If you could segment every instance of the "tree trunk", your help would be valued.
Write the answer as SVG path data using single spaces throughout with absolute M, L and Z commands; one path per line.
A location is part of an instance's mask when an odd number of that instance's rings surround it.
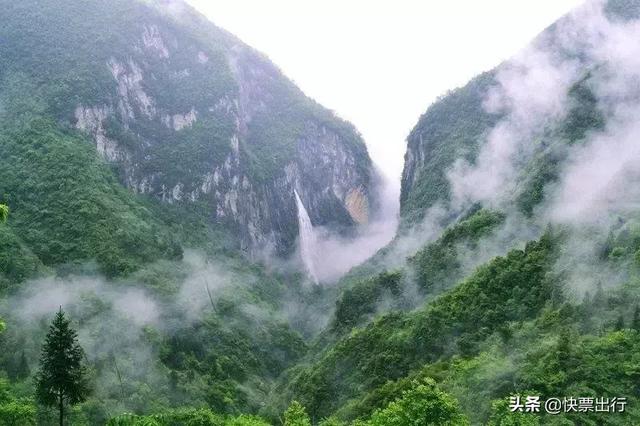
M 63 396 L 61 392 L 59 394 L 59 426 L 64 426 L 63 423 L 64 423 L 63 419 L 64 417 L 64 413 Z

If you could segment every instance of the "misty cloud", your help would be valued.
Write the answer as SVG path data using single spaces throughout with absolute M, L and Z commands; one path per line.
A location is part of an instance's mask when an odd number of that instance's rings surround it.
M 550 211 L 551 219 L 556 222 L 576 224 L 602 222 L 607 225 L 607 219 L 616 214 L 626 215 L 638 211 L 640 204 L 640 167 L 638 163 L 640 157 L 640 123 L 633 122 L 616 125 L 607 133 L 594 136 L 585 146 L 575 150 L 570 156 L 571 160 L 565 169 L 558 189 L 552 200 Z
M 578 79 L 578 64 L 574 61 L 563 61 L 558 59 L 549 41 L 541 39 L 532 46 L 519 53 L 516 57 L 500 67 L 496 77 L 497 85 L 490 90 L 485 100 L 484 107 L 489 113 L 505 115 L 503 119 L 492 129 L 482 147 L 474 164 L 461 159 L 454 164 L 448 175 L 452 190 L 452 204 L 456 209 L 479 201 L 487 205 L 501 204 L 505 196 L 513 192 L 521 166 L 529 159 L 535 148 L 533 142 L 550 123 L 560 120 L 566 113 L 567 94 L 569 87 Z
M 590 133 L 585 142 L 571 149 L 568 163 L 562 172 L 559 184 L 551 196 L 548 211 L 552 221 L 569 224 L 599 223 L 604 226 L 610 226 L 610 219 L 615 215 L 627 216 L 640 206 L 640 166 L 637 160 L 640 155 L 640 126 L 637 119 L 640 109 L 640 48 L 634 41 L 640 38 L 640 24 L 636 21 L 627 22 L 609 19 L 604 12 L 605 2 L 593 0 L 573 13 L 558 29 L 563 47 L 567 49 L 582 49 L 583 55 L 592 72 L 590 87 L 596 96 L 600 110 L 606 115 L 607 125 L 603 131 Z
M 62 306 L 64 309 L 73 308 L 92 298 L 99 301 L 101 305 L 110 307 L 116 313 L 136 325 L 144 325 L 156 323 L 159 316 L 159 309 L 155 300 L 142 288 L 122 287 L 118 285 L 108 285 L 100 278 L 70 276 L 65 278 L 48 277 L 32 281 L 26 284 L 21 292 L 9 300 L 7 307 L 22 307 L 14 312 L 17 317 L 26 322 L 36 322 L 43 318 L 49 317 Z

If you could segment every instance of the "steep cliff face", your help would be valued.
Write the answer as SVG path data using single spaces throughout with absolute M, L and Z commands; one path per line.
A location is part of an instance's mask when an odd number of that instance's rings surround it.
M 464 87 L 453 91 L 435 103 L 425 112 L 409 135 L 401 186 L 401 212 L 406 221 L 414 222 L 421 219 L 428 208 L 440 201 L 447 201 L 450 189 L 447 172 L 457 158 L 473 159 L 483 138 L 491 127 L 497 122 L 497 117 L 486 112 L 482 105 L 491 86 L 495 84 L 493 73 L 486 73 L 475 78 Z
M 19 74 L 46 88 L 42 92 L 48 110 L 62 128 L 73 128 L 91 138 L 102 158 L 114 168 L 122 184 L 134 192 L 180 206 L 195 206 L 213 223 L 234 230 L 244 250 L 253 252 L 269 246 L 281 254 L 291 253 L 298 233 L 294 192 L 295 188 L 308 207 L 313 224 L 340 228 L 366 222 L 370 203 L 371 162 L 357 130 L 305 96 L 268 59 L 209 22 L 181 1 L 134 2 L 119 0 L 104 2 L 93 0 L 31 1 L 3 3 L 3 21 L 1 55 L 5 59 L 0 67 L 3 79 Z M 38 28 L 38 32 L 27 30 L 28 24 Z

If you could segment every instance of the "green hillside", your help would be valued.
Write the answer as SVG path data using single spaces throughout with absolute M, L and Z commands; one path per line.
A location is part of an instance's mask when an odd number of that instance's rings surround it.
M 276 188 L 285 165 L 298 160 L 299 140 L 318 150 L 328 144 L 353 164 L 348 174 L 366 198 L 370 162 L 365 146 L 354 128 L 305 96 L 269 60 L 179 2 L 183 15 L 173 15 L 169 4 L 157 2 L 51 0 L 1 3 L 4 21 L 0 29 L 0 230 L 0 313 L 3 332 L 0 337 L 0 424 L 52 424 L 53 412 L 35 404 L 33 388 L 41 344 L 49 319 L 60 303 L 68 311 L 84 345 L 94 394 L 71 414 L 70 424 L 99 425 L 122 413 L 144 414 L 173 410 L 176 416 L 237 416 L 236 424 L 257 424 L 242 412 L 258 412 L 272 382 L 306 352 L 307 343 L 291 324 L 305 321 L 284 311 L 288 302 L 307 298 L 298 272 L 275 273 L 247 260 L 244 228 L 253 217 L 273 222 L 253 223 L 264 236 L 282 235 L 283 252 L 290 251 L 297 237 L 297 217 L 284 201 L 294 202 L 292 185 L 317 204 L 316 221 L 346 227 L 354 225 L 340 199 L 315 197 L 323 188 L 322 176 L 309 176 L 301 162 L 299 180 Z M 342 165 L 329 156 L 324 166 L 339 177 Z M 193 109 L 198 119 L 181 129 L 180 118 Z M 231 202 L 239 190 L 253 197 L 246 204 Z M 204 193 L 205 185 L 212 196 L 226 198 L 224 207 Z M 268 204 L 284 211 L 250 211 Z M 241 94 L 244 83 L 257 92 Z M 125 76 L 113 74 L 121 66 Z
M 377 206 L 370 160 L 358 131 L 307 97 L 264 57 L 177 0 L 131 1 L 26 0 L 0 3 L 7 17 L 0 28 L 0 350 L 0 425 L 55 425 L 57 409 L 44 403 L 36 390 L 41 350 L 53 314 L 63 307 L 84 349 L 84 375 L 92 390 L 78 404 L 67 404 L 68 424 L 123 426 L 201 426 L 629 425 L 640 424 L 640 226 L 637 155 L 640 69 L 631 41 L 637 34 L 640 1 L 616 0 L 577 10 L 546 29 L 521 53 L 432 103 L 408 136 L 400 200 L 401 228 L 392 242 L 332 285 L 313 286 L 291 259 L 300 230 L 293 190 L 304 200 L 312 223 L 348 235 L 361 217 Z M 513 409 L 515 399 L 564 402 L 559 413 Z M 616 409 L 594 409 L 601 398 L 607 398 Z M 580 399 L 593 409 L 568 409 Z M 622 412 L 613 398 L 625 398 Z
M 636 100 L 632 79 L 618 76 L 623 72 L 593 53 L 589 44 L 569 47 L 570 30 L 582 24 L 566 16 L 533 41 L 530 55 L 539 61 L 517 58 L 473 79 L 465 86 L 443 96 L 430 106 L 409 135 L 401 198 L 402 225 L 400 233 L 390 245 L 342 279 L 343 289 L 328 328 L 320 335 L 301 364 L 289 370 L 278 383 L 267 413 L 281 412 L 292 399 L 302 402 L 312 419 L 333 418 L 336 424 L 374 424 L 378 414 L 398 406 L 403 396 L 423 380 L 434 380 L 440 390 L 451 396 L 465 418 L 450 424 L 530 425 L 554 424 L 638 424 L 636 379 L 638 332 L 638 212 L 633 207 L 603 214 L 587 210 L 582 217 L 563 222 L 550 215 L 574 206 L 556 205 L 558 193 L 579 156 L 607 138 L 626 138 L 617 130 L 621 99 Z M 456 200 L 452 183 L 452 170 L 463 160 L 468 170 L 480 169 L 490 138 L 505 137 L 494 130 L 517 132 L 513 173 L 493 199 Z M 509 412 L 510 396 L 538 396 L 542 401 L 555 397 L 625 397 L 625 413 L 566 412 L 556 415 Z M 519 94 L 537 67 L 549 66 L 546 79 L 562 79 L 562 112 L 546 111 L 527 97 L 508 99 L 500 109 L 488 107 L 490 96 Z M 635 2 L 609 2 L 603 11 L 615 29 L 595 27 L 601 31 L 628 31 L 629 27 L 616 27 L 619 18 L 634 19 Z M 444 225 L 444 231 L 399 263 L 400 248 L 413 241 L 424 226 Z M 406 405 L 403 420 L 387 419 L 389 425 L 424 421 Z M 623 94 L 604 92 L 614 79 Z M 428 221 L 435 208 L 443 211 L 435 224 Z M 477 173 L 470 185 L 481 186 L 485 174 Z M 595 158 L 583 167 L 609 167 Z M 501 164 L 488 164 L 487 173 L 500 173 Z M 563 66 L 572 59 L 580 64 L 569 73 Z M 550 65 L 537 57 L 549 54 Z M 619 202 L 632 203 L 633 193 Z M 420 407 L 425 410 L 430 399 L 425 397 Z M 605 195 L 603 203 L 615 203 Z M 386 264 L 400 265 L 387 270 Z

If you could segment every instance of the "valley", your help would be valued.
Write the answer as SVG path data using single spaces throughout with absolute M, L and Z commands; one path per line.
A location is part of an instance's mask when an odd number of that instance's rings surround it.
M 0 0 L 0 265 L 0 425 L 222 425 L 226 426 L 585 425 L 640 424 L 640 220 L 639 165 L 640 52 L 633 42 L 640 34 L 640 0 L 588 1 L 551 25 L 515 56 L 430 104 L 408 135 L 399 199 L 390 199 L 387 179 L 373 162 L 356 127 L 308 97 L 265 56 L 214 24 L 182 0 Z M 538 412 L 528 412 L 513 403 L 531 397 L 544 401 Z M 569 410 L 567 400 L 593 399 L 593 409 Z M 625 401 L 606 411 L 594 409 L 598 397 Z M 559 412 L 549 412 L 543 403 L 555 397 L 565 404 Z

